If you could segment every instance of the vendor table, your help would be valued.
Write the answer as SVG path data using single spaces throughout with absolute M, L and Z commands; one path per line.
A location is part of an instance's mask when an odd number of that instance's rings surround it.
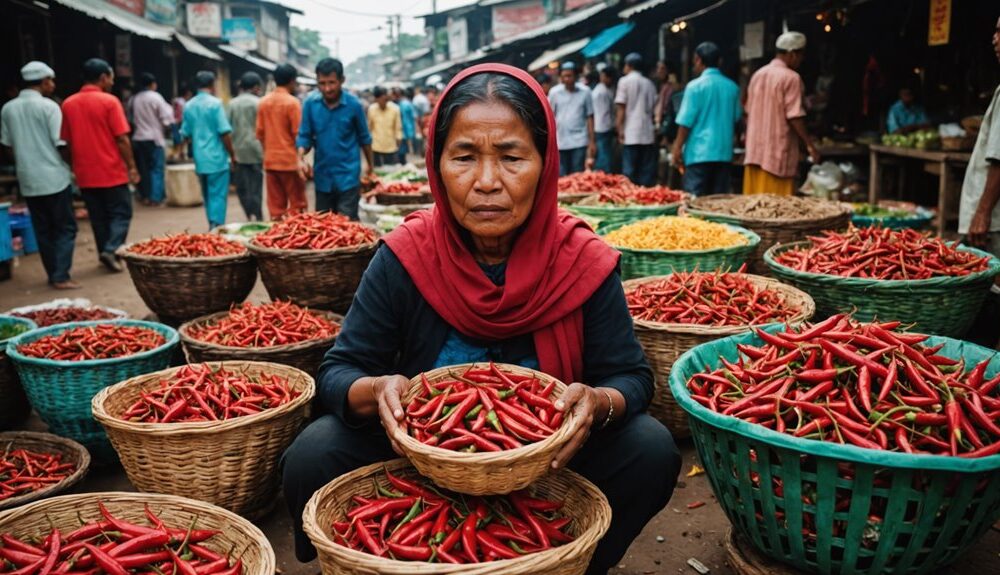
M 947 187 L 949 171 L 952 166 L 959 166 L 966 167 L 972 154 L 965 152 L 941 151 L 924 150 L 874 144 L 869 146 L 870 162 L 869 193 L 869 204 L 877 204 L 880 192 L 880 156 L 887 156 L 914 159 L 939 164 L 939 173 L 937 233 L 942 235 L 944 231 L 948 198 Z

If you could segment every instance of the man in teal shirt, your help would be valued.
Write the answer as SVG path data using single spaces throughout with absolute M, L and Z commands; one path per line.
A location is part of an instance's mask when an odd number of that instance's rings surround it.
M 231 136 L 232 128 L 228 120 L 221 100 L 214 96 L 215 73 L 208 71 L 201 71 L 196 74 L 195 83 L 198 89 L 197 95 L 185 104 L 181 132 L 182 136 L 192 142 L 190 147 L 199 179 L 210 230 L 225 223 L 231 163 L 235 156 Z
M 888 113 L 886 127 L 887 133 L 893 134 L 898 133 L 907 133 L 923 129 L 929 128 L 930 124 L 927 114 L 923 107 L 916 102 L 914 90 L 908 86 L 904 86 L 899 91 L 899 99 L 891 107 Z
M 698 78 L 689 82 L 684 91 L 683 98 L 676 120 L 679 130 L 672 149 L 673 163 L 683 175 L 683 189 L 695 195 L 730 193 L 730 178 L 735 125 L 741 115 L 738 86 L 731 80 L 725 77 L 718 68 L 720 53 L 718 46 L 711 42 L 704 42 L 696 48 L 693 63 Z

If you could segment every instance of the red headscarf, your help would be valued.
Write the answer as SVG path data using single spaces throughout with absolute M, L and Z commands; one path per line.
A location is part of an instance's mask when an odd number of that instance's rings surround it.
M 455 77 L 441 95 L 439 105 L 457 84 L 477 73 L 497 73 L 506 74 L 527 85 L 539 100 L 545 111 L 548 135 L 545 157 L 532 211 L 516 239 L 507 263 L 505 286 L 495 286 L 478 265 L 462 238 L 459 226 L 451 211 L 434 155 L 434 130 L 440 105 L 434 111 L 430 120 L 426 146 L 426 163 L 435 206 L 432 210 L 416 212 L 384 239 L 411 277 L 420 293 L 445 321 L 466 336 L 494 341 L 532 332 L 541 370 L 565 382 L 581 381 L 583 365 L 583 320 L 582 307 L 618 264 L 619 253 L 607 245 L 581 220 L 557 208 L 559 160 L 554 116 L 544 92 L 529 74 L 514 67 L 498 64 L 483 64 L 466 69 Z

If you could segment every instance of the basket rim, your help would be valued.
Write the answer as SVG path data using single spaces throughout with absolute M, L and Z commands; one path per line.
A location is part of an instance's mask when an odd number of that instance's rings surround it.
M 566 209 L 573 210 L 577 210 L 585 213 L 589 210 L 595 215 L 612 214 L 616 212 L 636 212 L 640 213 L 649 212 L 655 212 L 663 210 L 671 210 L 679 207 L 685 204 L 686 200 L 664 204 L 627 204 L 623 205 L 605 204 L 574 204 Z
M 5 324 L 27 324 L 29 329 L 25 333 L 38 329 L 38 327 L 36 323 L 30 319 L 12 315 L 4 314 L 0 314 L 0 325 Z M 0 348 L 8 341 L 17 337 L 19 334 L 5 339 L 0 339 Z M 0 349 L 2 353 L 4 349 Z
M 231 261 L 247 260 L 251 259 L 252 255 L 246 245 L 236 241 L 226 240 L 239 245 L 245 250 L 238 254 L 230 254 L 218 256 L 203 256 L 185 257 L 163 256 L 140 254 L 131 251 L 131 247 L 150 241 L 133 242 L 119 247 L 114 253 L 129 262 L 144 262 L 190 264 L 227 263 Z
M 246 245 L 248 250 L 255 255 L 300 255 L 317 254 L 328 255 L 349 254 L 362 252 L 368 249 L 376 249 L 382 240 L 382 235 L 375 226 L 360 222 L 352 222 L 374 231 L 377 238 L 373 241 L 355 245 L 328 249 L 292 249 L 274 248 L 262 246 L 255 243 L 257 236 L 254 236 Z
M 994 471 L 1000 469 L 1000 454 L 972 459 L 954 456 L 923 454 L 911 454 L 888 451 L 877 451 L 852 445 L 838 444 L 796 437 L 736 418 L 712 411 L 692 399 L 682 374 L 690 364 L 696 365 L 700 364 L 697 351 L 703 345 L 726 345 L 735 351 L 737 344 L 759 345 L 764 342 L 753 331 L 742 334 L 738 334 L 696 346 L 682 354 L 674 364 L 669 375 L 669 386 L 674 399 L 689 416 L 713 427 L 754 439 L 770 445 L 816 456 L 831 458 L 843 461 L 887 467 L 912 469 L 917 468 L 961 472 L 971 472 Z M 941 336 L 930 335 L 927 340 L 928 345 L 950 342 L 957 342 L 993 355 L 995 362 L 1000 366 L 1000 352 L 971 343 Z M 772 325 L 760 328 L 769 333 L 773 333 L 784 326 Z M 696 367 L 698 372 L 703 371 L 703 367 Z M 714 360 L 718 364 L 718 356 Z
M 31 313 L 35 311 L 58 309 L 84 307 L 71 304 L 77 298 L 63 300 L 70 303 L 70 305 L 60 303 L 54 304 L 53 302 L 63 298 L 59 298 L 54 300 L 40 304 L 21 306 L 7 310 L 2 314 L 18 317 L 14 314 L 25 313 Z M 90 302 L 89 309 L 99 309 L 114 314 L 117 318 L 108 318 L 103 321 L 112 321 L 116 319 L 130 319 L 128 312 L 119 309 L 92 303 L 89 299 L 83 298 L 79 298 Z M 52 324 L 55 325 L 65 325 L 63 324 Z
M 791 285 L 784 283 L 777 279 L 754 274 L 735 272 L 725 272 L 745 276 L 752 282 L 767 288 L 782 292 L 782 295 L 794 294 L 804 301 L 806 305 L 790 318 L 784 321 L 761 324 L 730 325 L 720 326 L 709 326 L 671 322 L 661 322 L 633 319 L 634 325 L 660 332 L 684 334 L 722 336 L 743 333 L 753 328 L 774 325 L 797 325 L 809 320 L 815 313 L 815 301 L 808 293 Z M 626 295 L 631 287 L 668 278 L 674 274 L 657 275 L 624 280 L 623 285 Z
M 751 251 L 757 247 L 761 240 L 760 236 L 752 230 L 735 225 L 719 222 L 710 222 L 729 228 L 749 239 L 749 244 L 730 246 L 700 250 L 676 250 L 642 249 L 631 248 L 616 246 L 605 240 L 611 247 L 621 252 L 649 255 L 663 255 L 667 256 L 698 255 L 730 253 L 737 253 L 741 251 Z M 645 220 L 637 220 L 637 221 L 608 226 L 597 233 L 603 238 L 609 233 L 627 225 L 635 224 Z
M 83 445 L 71 439 L 44 432 L 26 431 L 6 431 L 0 433 L 0 446 L 15 444 L 19 438 L 28 438 L 50 446 L 57 445 L 61 447 L 61 451 L 74 451 L 79 460 L 79 464 L 74 472 L 62 480 L 41 489 L 29 492 L 19 496 L 0 501 L 0 512 L 22 506 L 69 488 L 82 480 L 89 470 L 91 459 L 89 452 Z
M 205 341 L 195 338 L 188 333 L 191 328 L 198 324 L 215 320 L 229 314 L 229 311 L 222 311 L 192 319 L 180 325 L 177 330 L 181 342 L 186 345 L 195 345 L 205 348 L 223 351 L 269 353 L 277 353 L 313 347 L 322 344 L 329 344 L 336 340 L 340 332 L 330 337 L 274 346 L 262 347 L 250 347 L 228 346 Z M 319 314 L 332 320 L 342 328 L 344 316 L 331 311 L 317 308 L 307 308 L 308 312 Z
M 796 218 L 757 218 L 734 215 L 722 212 L 699 209 L 693 205 L 689 205 L 688 213 L 691 215 L 699 215 L 728 218 L 746 224 L 768 224 L 772 225 L 791 224 L 801 224 L 809 222 L 822 222 L 826 220 L 832 220 L 852 215 L 854 211 L 849 208 L 844 206 L 841 202 L 830 202 L 838 205 L 839 213 L 818 217 Z M 728 198 L 742 197 L 742 194 L 729 194 L 722 196 Z M 696 203 L 697 197 L 691 200 L 690 204 Z M 701 196 L 704 198 L 712 198 L 713 196 Z M 718 200 L 720 196 L 715 196 Z
M 919 205 L 911 215 L 906 217 L 892 216 L 879 217 L 875 216 L 857 214 L 852 212 L 851 222 L 867 225 L 871 225 L 877 223 L 892 223 L 896 222 L 905 223 L 909 223 L 928 222 L 933 219 L 934 213 Z
M 315 395 L 315 379 L 303 371 L 288 365 L 256 361 L 231 360 L 223 361 L 204 362 L 173 367 L 133 377 L 100 390 L 91 400 L 92 415 L 103 426 L 135 434 L 165 436 L 183 434 L 201 435 L 218 433 L 255 424 L 260 424 L 284 415 L 309 403 Z M 127 421 L 111 415 L 105 408 L 105 403 L 111 396 L 136 385 L 171 375 L 190 365 L 208 365 L 214 367 L 230 367 L 235 366 L 260 368 L 261 370 L 279 368 L 278 371 L 290 371 L 304 379 L 306 386 L 302 393 L 290 402 L 256 414 L 237 417 L 222 421 L 159 423 L 147 423 Z
M 397 426 L 392 437 L 406 453 L 417 451 L 429 457 L 472 464 L 495 464 L 530 456 L 567 442 L 571 438 L 572 425 L 576 420 L 575 411 L 568 411 L 561 426 L 545 439 L 516 448 L 494 452 L 481 452 L 469 453 L 454 451 L 421 443 Z M 441 367 L 417 375 L 410 379 L 410 386 L 403 395 L 405 397 L 421 386 L 421 375 L 426 375 L 432 382 L 438 375 L 445 375 L 453 370 L 489 367 L 489 362 L 472 362 Z M 555 392 L 563 393 L 567 384 L 543 372 L 511 364 L 499 363 L 492 364 L 503 370 L 523 375 L 533 375 L 543 380 L 556 381 Z M 412 398 L 403 404 L 404 410 Z
M 980 257 L 988 258 L 989 267 L 985 270 L 964 276 L 941 276 L 924 279 L 902 280 L 885 280 L 848 277 L 795 270 L 774 260 L 776 255 L 783 251 L 811 245 L 810 240 L 776 244 L 763 253 L 763 260 L 774 272 L 817 283 L 864 288 L 910 288 L 919 287 L 944 288 L 973 283 L 993 277 L 1000 274 L 1000 259 L 990 253 L 969 246 L 957 245 L 956 250 L 969 252 Z
M 7 341 L 6 354 L 17 362 L 49 367 L 82 367 L 105 366 L 144 359 L 170 349 L 179 342 L 179 336 L 176 330 L 164 324 L 142 320 L 126 319 L 114 319 L 64 323 L 38 329 L 27 332 Z M 100 325 L 105 324 L 141 327 L 153 330 L 164 336 L 166 341 L 161 345 L 153 349 L 122 357 L 73 361 L 30 357 L 19 353 L 17 347 L 46 336 L 76 328 Z

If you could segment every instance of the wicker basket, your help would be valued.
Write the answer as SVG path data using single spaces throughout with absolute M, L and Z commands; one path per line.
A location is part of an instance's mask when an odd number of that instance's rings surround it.
M 335 342 L 337 336 L 291 344 L 268 347 L 248 348 L 218 345 L 193 338 L 190 334 L 192 328 L 214 323 L 226 316 L 229 312 L 220 312 L 190 321 L 180 326 L 178 330 L 186 359 L 190 363 L 233 360 L 266 362 L 287 365 L 298 369 L 315 377 L 326 353 Z M 323 310 L 309 310 L 338 324 L 342 324 L 344 317 L 338 314 Z
M 352 303 L 354 294 L 368 265 L 378 246 L 378 242 L 331 250 L 285 250 L 262 247 L 250 242 L 249 248 L 256 258 L 263 282 L 271 298 L 275 300 L 290 300 L 299 305 L 315 308 L 328 309 L 344 315 Z
M 588 198 L 593 197 L 600 193 L 596 190 L 595 192 L 577 193 L 557 193 L 557 199 L 558 203 L 564 205 L 574 205 Z
M 610 527 L 611 509 L 606 498 L 596 486 L 574 472 L 565 470 L 542 477 L 533 487 L 538 496 L 564 501 L 563 511 L 571 518 L 570 528 L 575 540 L 563 546 L 515 559 L 468 565 L 398 561 L 383 558 L 347 548 L 332 541 L 332 523 L 343 518 L 354 494 L 369 497 L 376 496 L 373 478 L 379 477 L 384 469 L 405 477 L 415 477 L 416 472 L 405 459 L 396 460 L 367 466 L 341 476 L 318 490 L 307 503 L 303 515 L 303 528 L 318 551 L 322 575 L 433 575 L 461 573 L 465 575 L 579 575 L 585 572 L 598 543 Z
M 749 273 L 770 275 L 770 270 L 763 260 L 763 255 L 772 245 L 803 240 L 808 236 L 817 234 L 824 230 L 843 230 L 848 226 L 852 213 L 848 207 L 839 204 L 839 213 L 827 217 L 796 219 L 761 219 L 740 217 L 722 213 L 699 210 L 699 198 L 694 198 L 689 203 L 688 214 L 714 221 L 736 225 L 752 230 L 760 237 L 760 241 L 750 258 L 747 260 Z M 734 194 L 706 196 L 701 200 L 711 199 L 715 201 L 721 198 L 739 198 L 744 196 Z
M 427 205 L 433 203 L 433 194 L 428 190 L 413 194 L 406 194 L 379 192 L 375 193 L 376 203 L 383 205 L 409 205 L 420 204 Z
M 634 320 L 635 333 L 653 370 L 655 383 L 655 388 L 648 412 L 667 426 L 673 436 L 681 438 L 690 436 L 687 415 L 678 405 L 670 391 L 669 377 L 672 366 L 680 355 L 692 348 L 703 343 L 731 335 L 747 332 L 752 328 L 748 325 L 730 326 L 709 326 Z M 809 320 L 815 312 L 815 304 L 808 294 L 774 279 L 755 275 L 745 274 L 746 278 L 757 286 L 779 292 L 789 305 L 799 310 L 787 323 L 793 325 Z M 670 276 L 659 276 L 625 281 L 623 285 L 626 293 L 644 283 L 665 279 Z
M 1000 260 L 986 252 L 964 246 L 958 249 L 991 259 L 988 270 L 960 277 L 939 277 L 921 280 L 883 280 L 845 277 L 798 271 L 776 262 L 774 258 L 786 250 L 808 246 L 810 242 L 798 242 L 791 244 L 774 246 L 765 253 L 765 261 L 776 277 L 810 294 L 816 302 L 817 316 L 823 318 L 842 312 L 853 312 L 855 318 L 861 321 L 870 321 L 876 318 L 882 321 L 896 320 L 915 324 L 916 331 L 960 338 L 970 328 L 989 293 L 994 276 L 1000 274 Z
M 597 219 L 601 222 L 598 229 L 602 230 L 607 227 L 623 225 L 647 218 L 663 216 L 676 215 L 683 202 L 659 205 L 626 205 L 622 206 L 610 204 L 590 203 L 589 198 L 571 205 L 568 209 L 572 213 Z
M 228 309 L 232 304 L 241 302 L 249 295 L 256 281 L 257 272 L 255 263 L 249 251 L 236 255 L 190 258 L 150 256 L 130 252 L 131 244 L 120 247 L 116 253 L 126 261 L 129 274 L 142 300 L 158 317 L 174 324 L 208 314 Z
M 37 432 L 16 431 L 0 433 L 0 451 L 4 452 L 16 449 L 26 449 L 34 452 L 62 454 L 62 463 L 72 463 L 77 467 L 71 474 L 61 481 L 41 489 L 4 500 L 0 500 L 0 510 L 11 509 L 41 499 L 53 496 L 75 485 L 85 477 L 89 468 L 91 459 L 88 451 L 77 442 L 50 434 Z
M 289 403 L 257 414 L 213 422 L 141 423 L 122 420 L 116 416 L 124 412 L 145 392 L 160 388 L 160 381 L 184 367 L 169 369 L 132 378 L 103 390 L 92 399 L 93 416 L 105 429 L 132 484 L 143 492 L 191 496 L 251 518 L 258 517 L 270 510 L 277 492 L 279 459 L 305 423 L 307 408 L 315 393 L 315 382 L 309 375 L 290 367 L 259 362 L 234 361 L 209 364 L 214 368 L 222 367 L 232 371 L 280 376 L 288 379 L 291 387 L 301 394 Z
M 0 403 L 0 430 L 13 428 L 16 424 L 27 418 L 30 413 L 31 408 L 20 382 L 17 372 L 12 363 L 6 354 L 6 340 L 0 340 L 0 398 L 4 399 Z M 27 326 L 29 331 L 37 328 L 36 324 L 30 320 L 23 318 L 5 315 L 0 315 L 0 326 L 15 324 Z
M 15 315 L 20 317 L 24 314 L 45 310 L 71 307 L 86 308 L 97 308 L 109 313 L 113 316 L 103 321 L 109 321 L 115 319 L 129 319 L 128 313 L 122 310 L 93 304 L 90 299 L 82 298 L 59 298 L 45 303 L 27 306 L 11 309 L 4 313 L 10 315 Z M 48 326 L 37 326 L 40 327 L 50 327 Z
M 91 411 L 91 399 L 101 390 L 108 386 L 137 375 L 166 368 L 179 339 L 176 330 L 163 324 L 134 320 L 99 321 L 68 323 L 34 330 L 8 341 L 7 353 L 14 362 L 31 404 L 53 433 L 76 440 L 86 446 L 95 459 L 107 462 L 115 460 L 115 454 L 103 429 L 93 418 Z M 164 344 L 155 349 L 124 357 L 81 361 L 59 361 L 24 356 L 17 351 L 16 347 L 50 335 L 54 335 L 73 328 L 108 323 L 147 328 L 159 332 L 166 340 Z
M 120 518 L 141 525 L 149 525 L 144 509 L 145 504 L 166 523 L 173 527 L 186 528 L 196 521 L 199 529 L 220 530 L 219 534 L 200 544 L 213 551 L 241 559 L 244 567 L 241 575 L 274 575 L 276 567 L 274 552 L 264 534 L 250 522 L 226 510 L 201 502 L 169 495 L 116 492 L 98 492 L 51 498 L 0 514 L 0 531 L 21 538 L 37 537 L 46 533 L 54 526 L 64 533 L 68 533 L 80 526 L 80 521 L 90 522 L 102 519 L 97 503 L 103 502 L 110 512 Z
M 527 487 L 548 472 L 555 453 L 570 439 L 575 415 L 571 410 L 567 415 L 562 425 L 550 436 L 543 440 L 515 449 L 493 452 L 466 453 L 453 451 L 423 444 L 398 428 L 394 439 L 419 472 L 441 486 L 457 492 L 473 495 L 503 494 Z M 552 397 L 560 396 L 566 389 L 566 385 L 543 373 L 509 364 L 496 364 L 505 372 L 536 377 L 546 384 L 554 381 L 556 385 Z M 463 364 L 436 369 L 423 374 L 432 383 L 450 378 L 452 373 L 469 368 L 488 368 L 490 364 Z M 403 395 L 403 406 L 407 405 L 421 389 L 421 375 L 411 379 L 411 388 Z

